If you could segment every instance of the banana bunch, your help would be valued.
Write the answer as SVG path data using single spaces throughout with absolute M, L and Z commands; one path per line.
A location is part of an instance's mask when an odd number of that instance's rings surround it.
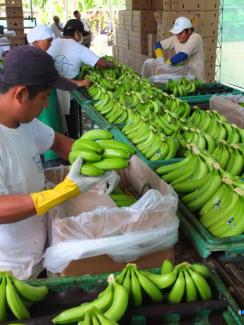
M 104 291 L 100 293 L 96 299 L 91 302 L 85 303 L 79 306 L 65 310 L 55 317 L 52 321 L 55 324 L 68 324 L 72 323 L 79 322 L 79 324 L 97 324 L 108 325 L 117 324 L 116 322 L 120 320 L 124 314 L 126 312 L 129 300 L 129 295 L 127 289 L 118 282 L 112 273 L 108 278 L 109 283 L 107 287 Z M 87 319 L 91 319 L 92 322 L 88 323 L 84 323 Z
M 166 82 L 165 86 L 166 92 L 172 93 L 175 96 L 185 96 L 190 93 L 194 93 L 196 90 L 196 89 L 200 87 L 201 83 L 201 81 L 197 79 L 191 80 L 188 79 L 184 77 L 181 78 L 177 80 L 175 80 L 170 79 Z
M 69 155 L 69 162 L 72 164 L 80 155 L 85 162 L 81 168 L 81 174 L 88 176 L 99 176 L 103 175 L 105 170 L 113 170 L 120 169 L 128 167 L 128 161 L 131 156 L 135 151 L 128 145 L 112 139 L 113 135 L 107 130 L 95 129 L 89 131 L 82 135 L 80 139 L 77 140 L 73 143 L 71 151 Z
M 7 320 L 8 316 L 8 309 L 12 312 L 15 317 L 20 320 L 31 318 L 27 307 L 33 303 L 44 299 L 48 292 L 47 287 L 43 286 L 38 287 L 32 286 L 23 281 L 19 280 L 12 275 L 8 272 L 1 272 L 0 275 L 0 322 Z
M 165 106 L 169 111 L 174 113 L 181 118 L 185 119 L 189 117 L 191 111 L 190 106 L 186 101 L 182 101 L 175 97 L 175 96 L 169 95 L 171 96 L 167 96 L 167 98 L 165 102 Z
M 200 150 L 203 149 L 207 150 L 210 153 L 214 150 L 216 142 L 214 138 L 204 131 L 197 128 L 192 128 L 184 126 L 185 127 L 181 127 L 181 138 L 180 143 L 184 149 L 186 143 L 187 144 L 195 144 Z
M 130 206 L 136 202 L 136 200 L 134 196 L 128 191 L 127 190 L 128 194 L 125 193 L 121 190 L 117 189 L 117 190 L 112 192 L 110 195 L 110 196 L 114 202 L 115 202 L 118 207 L 125 207 Z
M 222 140 L 221 139 L 215 148 L 212 153 L 212 157 L 221 165 L 221 168 L 233 175 L 236 176 L 241 175 L 243 171 L 244 165 L 244 153 L 242 149 L 241 151 L 241 145 L 235 144 L 229 145 L 226 141 Z
M 201 225 L 202 224 L 213 236 L 223 238 L 223 237 L 238 236 L 244 232 L 244 222 L 243 218 L 244 212 L 244 188 L 242 180 L 240 178 L 234 177 L 228 173 L 224 172 L 222 174 L 222 183 L 216 191 L 212 196 L 202 207 L 199 212 Z
M 129 294 L 130 300 L 133 306 L 141 306 L 143 302 L 143 294 L 150 298 L 153 302 L 161 302 L 163 299 L 163 295 L 158 286 L 149 278 L 145 274 L 145 273 L 137 268 L 136 264 L 131 264 L 129 263 L 116 278 L 116 281 L 122 285 L 126 289 Z

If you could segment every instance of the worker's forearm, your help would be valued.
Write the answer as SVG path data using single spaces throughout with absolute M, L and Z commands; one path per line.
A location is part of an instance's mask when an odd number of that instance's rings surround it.
M 0 196 L 0 224 L 4 224 L 17 222 L 36 214 L 36 210 L 34 204 L 34 203 L 30 195 L 4 195 Z
M 103 68 L 112 68 L 116 66 L 111 62 L 109 62 L 102 58 L 101 58 L 97 61 L 96 66 Z
M 68 156 L 71 150 L 72 145 L 74 142 L 74 140 L 73 139 L 63 135 L 59 133 L 55 133 L 55 137 L 53 145 L 51 148 L 53 150 L 57 153 L 59 157 L 65 160 L 68 160 Z

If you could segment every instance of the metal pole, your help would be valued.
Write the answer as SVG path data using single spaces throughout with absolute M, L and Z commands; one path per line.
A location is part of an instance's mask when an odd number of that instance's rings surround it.
M 33 11 L 32 0 L 30 0 L 30 8 L 31 14 L 31 18 L 33 18 Z

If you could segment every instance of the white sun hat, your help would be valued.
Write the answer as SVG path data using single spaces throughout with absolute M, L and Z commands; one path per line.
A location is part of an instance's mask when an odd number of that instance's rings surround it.
M 182 32 L 184 30 L 190 28 L 192 28 L 192 24 L 190 20 L 188 18 L 184 17 L 178 17 L 175 21 L 173 28 L 169 31 L 174 34 L 178 34 Z
M 27 35 L 27 40 L 30 45 L 36 41 L 44 40 L 48 39 L 53 38 L 53 33 L 51 29 L 46 25 L 38 25 L 32 29 Z

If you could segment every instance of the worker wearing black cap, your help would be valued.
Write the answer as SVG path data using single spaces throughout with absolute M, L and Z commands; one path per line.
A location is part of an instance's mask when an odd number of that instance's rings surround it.
M 52 59 L 47 53 L 33 46 L 27 46 L 16 47 L 9 51 L 3 61 L 3 72 L 0 76 L 0 271 L 12 271 L 15 276 L 21 279 L 26 279 L 33 276 L 37 276 L 42 269 L 42 257 L 47 235 L 47 219 L 44 215 L 48 210 L 77 195 L 82 192 L 88 191 L 96 183 L 100 190 L 111 192 L 115 185 L 116 177 L 112 172 L 102 177 L 84 177 L 80 173 L 82 161 L 79 157 L 74 163 L 65 179 L 51 190 L 45 190 L 44 174 L 40 158 L 41 154 L 51 147 L 63 159 L 67 159 L 74 141 L 66 136 L 56 133 L 49 127 L 36 119 L 36 118 L 47 105 L 47 100 L 52 88 L 59 88 L 67 91 L 76 89 L 76 85 L 72 82 L 59 76 Z M 109 188 L 105 189 L 108 181 Z

